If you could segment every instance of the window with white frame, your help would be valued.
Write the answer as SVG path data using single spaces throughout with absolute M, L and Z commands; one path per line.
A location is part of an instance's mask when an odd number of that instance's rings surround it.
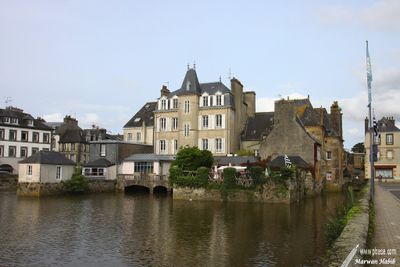
M 20 157 L 27 157 L 28 155 L 28 148 L 26 147 L 21 147 L 20 150 Z
M 0 157 L 3 157 L 4 155 L 4 147 L 2 144 L 0 147 Z
M 176 154 L 178 150 L 179 149 L 178 146 L 178 140 L 174 140 L 174 150 Z
M 184 127 L 184 136 L 189 136 L 190 130 L 189 124 L 185 124 Z
M 167 130 L 166 129 L 166 118 L 160 118 L 160 129 L 163 131 Z
M 190 109 L 190 105 L 189 100 L 185 100 L 184 105 L 184 111 L 185 113 L 189 113 Z
M 259 149 L 254 149 L 254 153 L 255 157 L 259 157 L 260 156 Z
M 48 133 L 43 133 L 43 143 L 47 143 L 46 144 L 50 143 L 50 137 Z
M 135 162 L 134 165 L 134 173 L 153 173 L 153 162 Z
M 222 104 L 222 95 L 216 95 L 216 104 L 217 106 L 221 106 Z
M 215 118 L 216 122 L 216 128 L 222 128 L 222 116 L 221 114 L 217 114 Z
M 141 132 L 137 132 L 136 135 L 136 140 L 137 142 L 141 142 Z
M 28 126 L 34 126 L 34 121 L 32 120 L 28 120 Z
M 132 141 L 132 133 L 128 133 L 127 137 L 127 141 Z
M 106 155 L 106 145 L 104 144 L 100 144 L 100 155 L 101 157 L 105 157 Z
M 62 168 L 61 166 L 57 166 L 56 169 L 56 177 L 54 177 L 58 180 L 60 180 L 62 177 Z
M 10 157 L 16 157 L 16 146 L 9 146 L 8 155 Z
M 161 102 L 161 108 L 162 110 L 166 110 L 167 108 L 166 103 L 167 103 L 166 99 L 162 99 Z
M 215 146 L 216 152 L 222 152 L 222 139 L 220 138 L 216 138 L 215 141 Z
M 326 179 L 328 180 L 332 180 L 332 172 L 326 172 Z
M 326 158 L 327 160 L 331 160 L 332 158 L 332 152 L 331 151 L 327 151 L 326 154 Z
M 11 124 L 18 124 L 18 119 L 16 118 L 11 118 Z
M 28 131 L 21 131 L 21 141 L 28 141 L 29 135 Z
M 39 133 L 37 132 L 33 132 L 32 135 L 32 142 L 38 143 L 39 141 Z
M 178 107 L 178 98 L 174 98 L 173 101 L 173 109 L 177 109 Z
M 388 150 L 387 153 L 387 157 L 389 160 L 393 159 L 393 151 L 392 150 Z
M 166 140 L 160 140 L 160 152 L 166 152 Z
M 9 140 L 12 141 L 16 141 L 17 139 L 17 131 L 15 130 L 9 130 Z
M 202 115 L 202 127 L 204 128 L 208 128 L 209 124 L 208 115 L 204 115 L 203 117 Z
M 187 81 L 186 86 L 186 90 L 189 91 L 191 87 L 191 85 L 190 81 Z
M 32 165 L 27 165 L 27 176 L 30 177 L 32 176 Z
M 5 117 L 4 120 L 5 123 L 10 123 L 10 118 L 9 117 Z
M 177 130 L 178 128 L 178 118 L 174 117 L 173 119 L 172 117 L 172 124 L 173 130 Z
M 202 149 L 204 150 L 208 150 L 209 148 L 208 143 L 208 139 L 202 139 Z
M 206 107 L 207 107 L 209 103 L 208 102 L 208 98 L 209 100 L 208 96 L 204 96 L 202 97 L 203 99 L 203 106 Z
M 0 140 L 4 140 L 5 138 L 5 133 L 4 129 L 0 129 Z
M 393 145 L 393 134 L 386 134 L 386 144 L 389 145 Z

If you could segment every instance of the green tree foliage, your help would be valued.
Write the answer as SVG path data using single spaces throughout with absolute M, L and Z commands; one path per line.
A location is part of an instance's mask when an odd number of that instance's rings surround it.
M 238 151 L 237 150 L 237 155 L 240 156 L 254 156 L 254 152 L 250 150 L 242 149 Z
M 179 150 L 175 159 L 171 164 L 170 171 L 169 180 L 171 184 L 179 186 L 190 187 L 206 187 L 208 183 L 208 176 L 212 165 L 214 160 L 211 152 L 207 150 L 201 150 L 196 147 L 187 147 Z
M 223 177 L 224 187 L 227 188 L 234 188 L 236 185 L 236 169 L 232 168 L 225 168 L 223 171 Z
M 71 178 L 71 179 L 68 180 L 64 182 L 64 186 L 66 191 L 70 193 L 83 193 L 87 191 L 88 189 L 88 184 L 86 178 L 82 175 L 82 171 L 80 167 L 75 167 L 75 170 Z
M 270 177 L 273 182 L 277 184 L 281 184 L 285 185 L 287 181 L 292 179 L 294 174 L 296 173 L 295 168 L 280 168 L 280 169 L 272 171 Z
M 204 167 L 211 168 L 214 160 L 211 152 L 207 150 L 201 150 L 196 147 L 186 147 L 180 149 L 177 154 L 175 159 L 170 166 L 176 166 L 185 171 L 196 171 L 200 167 Z
M 264 171 L 264 170 L 262 167 L 258 166 L 253 166 L 249 168 L 250 175 L 252 179 L 254 184 L 257 185 L 262 184 L 266 182 Z
M 365 151 L 364 143 L 362 142 L 360 142 L 356 144 L 352 147 L 351 151 L 355 153 L 364 153 Z

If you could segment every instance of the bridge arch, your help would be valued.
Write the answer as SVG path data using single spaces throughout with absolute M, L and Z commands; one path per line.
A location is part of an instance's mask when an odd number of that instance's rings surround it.
M 151 191 L 152 190 L 148 187 L 143 185 L 134 185 L 136 184 L 132 185 L 125 186 L 124 191 L 127 192 L 135 192 L 146 193 L 150 193 Z
M 168 188 L 166 186 L 162 185 L 158 185 L 153 188 L 153 193 L 158 193 L 167 194 L 168 192 Z

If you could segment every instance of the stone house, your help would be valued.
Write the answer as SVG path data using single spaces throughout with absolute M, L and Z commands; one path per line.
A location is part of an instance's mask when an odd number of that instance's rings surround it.
M 70 179 L 74 172 L 75 162 L 66 158 L 63 154 L 53 151 L 39 151 L 39 152 L 19 162 L 19 172 L 18 183 L 59 183 L 66 180 Z
M 51 141 L 52 129 L 45 124 L 44 120 L 39 118 L 35 119 L 32 115 L 26 113 L 21 109 L 13 107 L 8 107 L 4 109 L 0 109 L 0 165 L 5 164 L 12 166 L 13 169 L 13 173 L 18 174 L 18 162 L 22 159 L 31 156 L 39 151 L 51 149 Z
M 384 178 L 395 179 L 400 179 L 400 130 L 395 124 L 395 119 L 392 117 L 384 117 L 377 122 L 377 126 L 380 133 L 380 138 L 375 138 L 375 143 L 377 146 L 377 160 L 375 163 L 375 176 L 376 178 L 380 176 Z M 370 179 L 370 162 L 369 158 L 370 152 L 370 139 L 368 123 L 368 119 L 366 117 L 365 122 L 365 149 L 366 153 L 365 162 L 365 177 Z
M 58 147 L 58 152 L 62 153 L 64 156 L 78 164 L 83 164 L 89 161 L 89 143 L 86 138 L 87 136 L 84 130 L 78 126 L 78 121 L 70 116 L 65 116 L 62 124 L 58 127 L 56 129 L 54 133 L 54 138 L 53 142 L 59 143 L 58 145 L 53 147 Z
M 313 166 L 313 176 L 319 186 L 326 182 L 338 188 L 343 184 L 343 175 L 345 155 L 342 136 L 342 116 L 341 111 L 336 100 L 332 105 L 330 114 L 323 108 L 314 108 L 308 97 L 307 99 L 283 100 L 275 101 L 275 109 L 272 130 L 268 131 L 267 135 L 260 143 L 260 154 L 263 159 L 273 159 L 279 155 L 287 154 L 288 155 L 299 156 L 310 165 Z
M 249 117 L 246 123 L 244 130 L 241 135 L 241 150 L 248 150 L 253 152 L 256 157 L 260 156 L 260 144 L 263 139 L 267 136 L 272 129 L 274 125 L 274 112 L 258 112 L 253 115 Z
M 121 173 L 121 165 L 124 159 L 134 154 L 149 153 L 153 153 L 153 145 L 138 144 L 117 140 L 106 139 L 108 140 L 102 140 L 94 141 L 90 142 L 90 161 L 83 165 L 83 173 L 86 177 L 106 179 L 116 179 L 117 174 Z
M 180 146 L 196 146 L 200 148 L 209 150 L 215 155 L 224 155 L 234 153 L 240 148 L 240 135 L 243 130 L 248 117 L 254 115 L 255 111 L 255 92 L 243 92 L 243 85 L 235 77 L 231 81 L 231 86 L 229 90 L 222 82 L 200 83 L 195 68 L 188 68 L 180 89 L 170 92 L 164 85 L 161 91 L 161 95 L 157 102 L 157 107 L 154 111 L 154 142 L 156 154 L 172 155 L 177 153 Z
M 157 107 L 157 102 L 147 102 L 125 125 L 123 128 L 123 140 L 126 142 L 140 143 L 142 144 L 153 145 L 154 140 L 154 116 L 153 112 Z

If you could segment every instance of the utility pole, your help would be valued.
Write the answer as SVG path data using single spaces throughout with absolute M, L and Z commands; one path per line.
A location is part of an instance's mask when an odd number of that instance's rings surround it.
M 370 171 L 371 175 L 370 180 L 370 188 L 371 200 L 375 199 L 374 198 L 374 180 L 375 176 L 374 163 L 374 131 L 373 127 L 372 110 L 372 94 L 371 90 L 372 76 L 372 72 L 370 59 L 368 47 L 368 41 L 366 41 L 366 44 L 367 72 L 368 96 L 368 100 L 369 102 L 368 106 L 369 110 L 369 125 L 370 133 L 369 131 L 370 137 Z

